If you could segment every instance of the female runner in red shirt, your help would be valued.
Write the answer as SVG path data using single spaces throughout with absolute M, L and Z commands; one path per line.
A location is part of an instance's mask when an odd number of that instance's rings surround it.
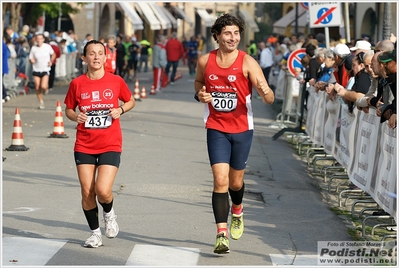
M 135 101 L 127 85 L 121 77 L 105 71 L 104 66 L 106 59 L 106 49 L 101 41 L 91 40 L 85 45 L 82 58 L 88 67 L 87 73 L 75 78 L 70 84 L 64 103 L 66 104 L 65 113 L 69 119 L 78 123 L 74 151 L 74 156 L 81 188 L 82 206 L 87 221 L 92 233 L 85 243 L 85 247 L 95 248 L 102 245 L 102 236 L 99 224 L 97 200 L 103 208 L 103 214 L 105 225 L 105 235 L 109 238 L 116 237 L 119 231 L 113 206 L 113 197 L 112 188 L 119 167 L 122 148 L 122 135 L 119 117 L 134 107 Z M 77 107 L 80 112 L 74 112 Z M 119 105 L 120 100 L 123 104 Z

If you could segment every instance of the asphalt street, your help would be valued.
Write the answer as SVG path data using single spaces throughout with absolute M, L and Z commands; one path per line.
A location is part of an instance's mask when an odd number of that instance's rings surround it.
M 138 73 L 139 89 L 146 88 L 148 97 L 137 102 L 135 108 L 122 116 L 123 144 L 122 161 L 113 190 L 115 197 L 114 206 L 120 228 L 120 234 L 114 239 L 103 238 L 104 246 L 96 249 L 87 249 L 82 246 L 90 234 L 80 203 L 80 189 L 73 157 L 73 146 L 75 139 L 75 123 L 70 121 L 63 115 L 64 129 L 69 138 L 48 138 L 52 134 L 57 101 L 61 101 L 63 113 L 65 106 L 63 102 L 68 86 L 59 86 L 44 97 L 46 108 L 40 111 L 35 94 L 22 95 L 4 104 L 2 108 L 2 154 L 6 159 L 2 164 L 2 249 L 2 266 L 34 265 L 43 266 L 81 266 L 85 265 L 118 266 L 230 266 L 317 265 L 317 241 L 352 241 L 345 225 L 323 200 L 322 196 L 315 182 L 309 175 L 303 162 L 298 159 L 292 146 L 284 136 L 272 141 L 272 137 L 279 129 L 270 127 L 276 120 L 276 111 L 272 105 L 263 104 L 259 99 L 253 98 L 255 132 L 247 168 L 245 174 L 246 192 L 244 198 L 244 210 L 245 232 L 239 241 L 230 241 L 231 253 L 224 255 L 213 254 L 216 233 L 211 203 L 212 185 L 212 175 L 206 148 L 206 139 L 203 118 L 203 105 L 193 99 L 193 89 L 194 77 L 190 77 L 186 67 L 180 67 L 184 77 L 155 95 L 149 95 L 152 82 L 152 73 Z M 30 149 L 26 151 L 5 151 L 11 144 L 16 107 L 19 109 L 25 146 Z M 130 80 L 128 84 L 133 93 L 135 82 Z

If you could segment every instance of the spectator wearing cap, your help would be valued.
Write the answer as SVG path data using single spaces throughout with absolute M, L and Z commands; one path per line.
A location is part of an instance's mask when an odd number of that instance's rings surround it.
M 353 57 L 349 48 L 346 44 L 339 44 L 334 47 L 333 52 L 335 56 L 335 64 L 336 70 L 334 73 L 337 83 L 341 85 L 346 88 L 350 77 L 349 72 L 352 68 L 352 63 Z
M 365 55 L 365 66 L 371 74 L 372 78 L 372 83 L 367 94 L 363 97 L 356 100 L 356 105 L 360 108 L 365 112 L 367 112 L 370 105 L 375 107 L 378 106 L 377 102 L 382 95 L 384 83 L 386 76 L 385 70 L 383 64 L 379 62 L 377 56 L 383 51 L 391 51 L 394 49 L 394 45 L 391 40 L 386 39 L 378 42 L 375 46 L 374 50 L 371 50 L 365 54 L 369 53 L 373 54 L 371 61 L 370 66 Z M 379 96 L 373 100 L 373 104 L 371 105 L 370 100 L 375 96 Z
M 381 117 L 381 123 L 389 119 L 393 115 L 391 114 L 396 114 L 396 73 L 397 69 L 396 60 L 396 49 L 390 52 L 383 52 L 378 55 L 378 62 L 382 63 L 387 76 L 386 80 L 390 90 L 384 90 L 383 92 L 382 99 L 383 105 L 377 107 L 377 115 Z
M 334 87 L 334 89 L 340 97 L 341 96 L 348 105 L 348 109 L 351 114 L 353 112 L 354 104 L 358 98 L 363 97 L 368 91 L 371 84 L 371 77 L 369 73 L 365 71 L 364 58 L 365 52 L 360 52 L 353 58 L 352 63 L 352 68 L 354 76 L 354 83 L 351 89 L 352 90 L 348 90 L 343 86 L 337 83 Z
M 362 40 L 358 40 L 355 45 L 355 46 L 350 48 L 351 51 L 354 52 L 355 55 L 361 52 L 367 53 L 366 52 L 371 50 L 371 45 L 368 41 Z

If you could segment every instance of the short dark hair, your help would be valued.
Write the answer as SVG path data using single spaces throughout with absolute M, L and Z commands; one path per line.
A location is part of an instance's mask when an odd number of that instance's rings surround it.
M 216 36 L 222 32 L 223 28 L 227 26 L 231 26 L 235 25 L 239 27 L 239 30 L 240 34 L 244 31 L 245 27 L 244 26 L 244 22 L 240 19 L 227 13 L 224 14 L 218 18 L 217 18 L 215 22 L 211 28 L 211 32 L 213 37 L 215 41 L 217 41 L 217 37 Z
M 308 44 L 306 47 L 306 54 L 307 54 L 311 57 L 313 57 L 315 53 L 316 48 L 317 47 L 312 44 Z
M 106 50 L 104 44 L 100 41 L 93 39 L 89 41 L 85 44 L 83 51 L 83 56 L 86 56 L 87 48 L 89 45 L 94 44 L 101 44 L 104 48 L 104 52 L 106 55 Z

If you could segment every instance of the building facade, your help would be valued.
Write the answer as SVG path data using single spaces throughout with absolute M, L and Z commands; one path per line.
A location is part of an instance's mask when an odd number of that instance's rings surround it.
M 75 33 L 80 37 L 84 37 L 88 33 L 92 34 L 94 38 L 106 37 L 111 34 L 121 34 L 130 36 L 135 35 L 139 40 L 146 39 L 153 45 L 156 40 L 157 35 L 162 34 L 169 36 L 173 30 L 177 32 L 179 40 L 188 40 L 193 36 L 200 34 L 205 38 L 205 50 L 209 51 L 217 46 L 210 33 L 210 28 L 218 16 L 225 13 L 229 13 L 237 16 L 244 20 L 246 27 L 240 46 L 245 49 L 250 40 L 254 39 L 254 34 L 259 31 L 258 26 L 254 19 L 254 3 L 217 2 L 141 2 L 121 2 L 117 3 L 105 2 L 93 3 L 80 7 L 75 3 L 71 3 L 72 6 L 81 8 L 79 14 L 71 14 L 70 18 L 74 27 Z

